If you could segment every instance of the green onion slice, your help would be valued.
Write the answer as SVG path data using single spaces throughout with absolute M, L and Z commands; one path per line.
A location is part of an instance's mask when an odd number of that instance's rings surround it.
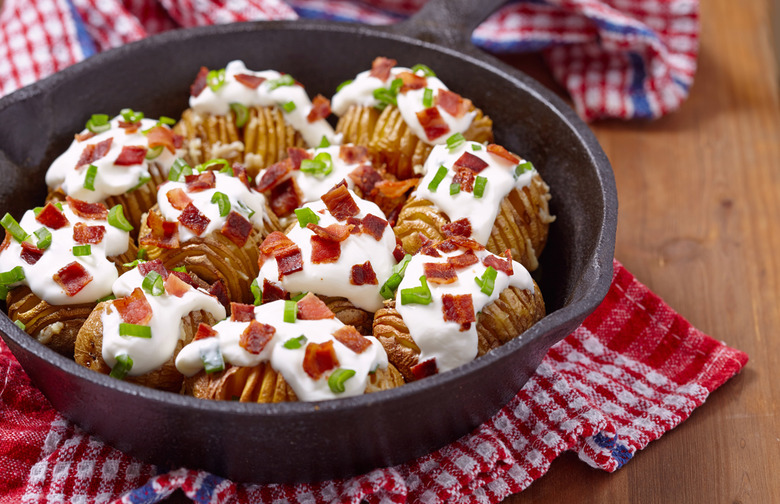
M 459 193 L 461 188 L 460 184 L 458 183 L 452 183 L 450 186 L 450 195 L 455 195 Z
M 336 394 L 345 392 L 345 382 L 356 374 L 354 370 L 343 368 L 338 368 L 329 376 L 328 381 L 328 385 L 332 392 L 336 393 Z
M 208 374 L 224 370 L 225 364 L 220 348 L 217 344 L 213 346 L 205 347 L 200 348 L 200 356 L 206 373 Z
M 487 183 L 487 177 L 477 176 L 474 183 L 473 194 L 475 198 L 480 198 L 484 195 L 484 191 Z
M 484 273 L 481 277 L 475 277 L 475 281 L 480 287 L 481 292 L 489 296 L 492 295 L 494 288 L 497 275 L 497 270 L 490 266 L 488 266 Z
M 471 145 L 472 151 L 480 151 L 482 148 L 481 144 L 473 143 Z
M 281 105 L 281 107 L 285 112 L 290 113 L 296 109 L 296 105 L 292 100 Z
M 302 228 L 307 227 L 307 224 L 310 223 L 317 224 L 319 221 L 319 216 L 310 208 L 306 207 L 302 207 L 294 210 L 300 226 Z
M 140 260 L 144 260 L 146 256 L 146 249 L 144 248 L 139 248 L 137 254 L 137 259 Z
M 84 182 L 83 187 L 88 190 L 93 191 L 95 190 L 94 184 L 97 173 L 97 166 L 93 164 L 90 164 L 87 169 Z
M 215 158 L 199 165 L 196 169 L 201 172 L 212 169 L 217 166 L 223 166 L 219 171 L 221 173 L 228 173 L 232 176 L 234 176 L 234 173 L 230 164 L 226 159 L 222 158 Z
M 130 108 L 125 108 L 120 111 L 120 114 L 125 122 L 130 123 L 134 123 L 139 121 L 144 118 L 144 113 L 140 111 L 136 112 Z
M 179 266 L 172 268 L 172 271 L 186 273 L 187 271 L 186 266 Z
M 262 304 L 263 294 L 262 290 L 260 286 L 257 277 L 252 282 L 250 286 L 250 290 L 254 297 L 254 306 L 258 306 Z
M 231 208 L 231 204 L 228 195 L 218 191 L 213 194 L 211 199 L 211 203 L 215 203 L 218 205 L 220 217 L 226 217 L 230 212 Z
M 331 146 L 331 144 L 328 139 L 327 136 L 323 135 L 323 136 L 320 143 L 317 148 L 326 148 Z
M 128 263 L 123 263 L 123 267 L 129 269 L 136 268 L 139 264 L 147 262 L 146 261 L 140 258 Z
M 326 152 L 321 152 L 313 159 L 302 159 L 300 168 L 301 172 L 321 178 L 325 177 L 333 171 L 333 165 L 332 156 Z
M 212 70 L 208 72 L 207 77 L 207 84 L 210 89 L 215 93 L 219 91 L 226 83 L 225 78 L 225 69 L 220 69 L 218 70 Z
M 378 88 L 373 91 L 373 96 L 379 103 L 375 107 L 380 109 L 384 109 L 387 105 L 397 105 L 397 101 L 396 96 L 389 89 L 383 88 Z
M 271 91 L 284 86 L 291 86 L 295 84 L 294 78 L 290 74 L 286 74 L 276 79 L 266 81 L 269 91 Z
M 29 236 L 16 220 L 12 217 L 10 213 L 6 213 L 0 221 L 0 225 L 9 233 L 13 236 L 14 239 L 21 243 Z
M 439 185 L 445 177 L 448 171 L 447 168 L 442 165 L 440 165 L 434 177 L 431 181 L 428 186 L 428 190 L 432 192 L 436 192 Z
M 240 103 L 235 102 L 230 104 L 230 109 L 234 112 L 235 118 L 235 123 L 236 127 L 240 128 L 244 127 L 249 117 L 249 112 L 248 108 L 244 105 Z
M 139 177 L 138 183 L 133 187 L 128 190 L 127 192 L 132 192 L 136 190 L 145 185 L 145 184 L 151 180 L 151 176 L 147 174 L 141 174 Z
M 188 175 L 192 175 L 193 171 L 191 167 L 181 158 L 177 158 L 172 165 L 168 175 L 168 179 L 172 181 L 181 181 L 184 177 Z
M 108 213 L 108 223 L 112 226 L 124 231 L 130 232 L 129 231 L 133 230 L 133 227 L 126 218 L 124 214 L 122 204 L 117 204 L 110 209 Z
M 284 322 L 291 323 L 295 323 L 297 316 L 297 302 L 290 300 L 286 300 L 284 306 L 284 311 L 283 318 Z
M 46 227 L 42 227 L 33 233 L 37 239 L 36 247 L 42 250 L 48 249 L 52 242 L 52 234 Z
M 423 98 L 423 105 L 425 108 L 429 108 L 433 106 L 433 90 L 429 88 L 425 88 Z
M 108 115 L 104 114 L 93 114 L 87 122 L 85 128 L 94 133 L 101 133 L 107 131 L 111 128 Z
M 91 245 L 87 244 L 83 245 L 79 245 L 75 246 L 72 248 L 72 252 L 74 256 L 87 256 L 91 255 Z
M 11 285 L 24 280 L 25 276 L 22 266 L 17 266 L 6 272 L 0 272 L 0 285 L 5 285 L 3 286 Z
M 308 341 L 304 334 L 294 338 L 289 339 L 282 345 L 284 348 L 292 350 L 300 348 L 306 344 Z
M 176 124 L 176 120 L 170 117 L 164 116 L 160 116 L 158 120 L 158 124 L 172 126 Z
M 256 212 L 240 201 L 236 201 L 239 207 L 243 212 L 247 214 L 247 218 L 251 220 L 252 217 Z
M 385 282 L 380 289 L 380 294 L 385 299 L 391 299 L 394 295 L 404 276 L 407 267 L 412 257 L 410 254 L 406 254 L 402 260 L 392 268 L 392 274 Z
M 308 291 L 303 291 L 305 292 L 300 292 L 300 293 L 296 295 L 291 297 L 291 300 L 297 302 L 304 298 L 308 293 Z
M 520 164 L 515 167 L 514 176 L 516 178 L 523 174 L 534 170 L 534 165 L 530 162 L 527 161 Z
M 412 67 L 412 72 L 416 73 L 421 70 L 425 77 L 436 77 L 436 74 L 427 66 L 423 64 L 417 64 Z
M 105 296 L 101 298 L 99 298 L 96 302 L 98 303 L 116 299 L 116 296 L 112 294 L 109 294 Z
M 432 301 L 432 297 L 430 289 L 429 289 L 425 275 L 420 276 L 421 285 L 416 287 L 409 288 L 401 290 L 401 305 L 410 304 L 430 304 Z
M 155 159 L 158 157 L 162 154 L 164 147 L 163 145 L 158 145 L 158 146 L 148 149 L 144 159 L 151 160 Z
M 336 89 L 336 92 L 338 92 L 348 85 L 352 83 L 354 81 L 350 79 L 351 80 L 347 80 L 339 84 Z
M 116 357 L 116 364 L 112 369 L 109 375 L 110 376 L 117 379 L 122 379 L 129 373 L 132 368 L 133 364 L 133 360 L 129 355 L 125 354 L 121 354 Z
M 120 336 L 127 336 L 148 339 L 152 337 L 151 326 L 132 324 L 123 322 L 119 324 L 119 332 Z
M 461 133 L 455 133 L 448 138 L 446 142 L 448 150 L 451 152 L 459 147 L 467 141 L 465 139 Z
M 23 331 L 26 329 L 26 325 L 21 321 L 20 320 L 16 320 L 15 319 L 14 324 L 18 327 Z
M 162 295 L 165 291 L 164 285 L 164 281 L 162 275 L 155 271 L 150 271 L 144 278 L 142 285 L 143 290 L 150 294 L 154 296 L 158 296 Z

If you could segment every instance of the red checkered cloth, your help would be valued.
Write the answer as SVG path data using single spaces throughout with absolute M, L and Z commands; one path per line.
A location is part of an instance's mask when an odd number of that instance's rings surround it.
M 698 331 L 615 261 L 612 285 L 603 303 L 575 332 L 553 347 L 522 391 L 490 420 L 465 437 L 433 453 L 401 465 L 342 480 L 300 485 L 242 485 L 204 472 L 182 469 L 164 473 L 94 439 L 56 413 L 38 390 L 34 388 L 6 346 L 0 343 L 0 469 L 0 503 L 72 502 L 84 504 L 113 501 L 130 504 L 155 503 L 180 488 L 197 503 L 297 503 L 360 502 L 497 503 L 510 494 L 520 492 L 545 473 L 554 459 L 566 450 L 576 451 L 582 460 L 596 468 L 614 472 L 649 443 L 687 418 L 712 392 L 740 370 L 747 363 L 747 356 Z

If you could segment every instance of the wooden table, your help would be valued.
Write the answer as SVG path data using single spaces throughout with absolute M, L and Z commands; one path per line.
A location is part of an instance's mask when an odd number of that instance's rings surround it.
M 616 257 L 637 277 L 698 328 L 751 356 L 746 369 L 718 390 L 682 424 L 635 455 L 625 467 L 612 474 L 593 469 L 569 453 L 554 461 L 548 473 L 520 494 L 507 498 L 505 503 L 519 504 L 542 503 L 626 502 L 657 503 L 780 503 L 780 269 L 780 117 L 778 68 L 773 49 L 770 16 L 772 0 L 702 0 L 701 5 L 702 34 L 698 69 L 690 96 L 678 112 L 654 122 L 601 122 L 591 125 L 613 166 L 619 195 L 619 218 Z M 534 58 L 513 58 L 512 63 L 548 84 L 552 80 Z

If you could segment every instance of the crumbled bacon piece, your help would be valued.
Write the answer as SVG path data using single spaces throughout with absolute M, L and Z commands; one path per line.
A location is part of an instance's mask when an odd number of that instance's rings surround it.
M 9 247 L 11 240 L 11 234 L 7 231 L 5 231 L 5 235 L 4 239 L 0 245 L 0 252 L 1 252 L 5 250 Z
M 362 220 L 354 217 L 349 217 L 346 221 L 350 231 L 350 234 L 355 235 L 361 233 L 362 224 Z
M 110 149 L 113 139 L 112 137 L 95 144 L 89 144 L 85 146 L 76 165 L 77 168 L 87 164 L 90 164 L 106 155 Z
M 147 147 L 141 146 L 123 146 L 121 152 L 113 164 L 120 166 L 129 166 L 143 163 L 148 150 Z
M 67 196 L 66 195 L 66 200 L 71 210 L 77 215 L 85 219 L 100 220 L 106 220 L 108 215 L 108 211 L 106 207 L 103 203 L 89 203 Z
M 362 232 L 368 234 L 373 237 L 376 241 L 380 241 L 384 234 L 384 232 L 388 225 L 387 221 L 372 214 L 368 214 L 361 220 L 362 227 L 361 228 Z
M 472 107 L 472 103 L 469 99 L 464 99 L 458 94 L 448 90 L 443 89 L 439 89 L 434 101 L 434 105 L 441 108 L 450 115 L 457 118 L 464 116 Z
M 266 78 L 249 74 L 236 74 L 235 77 L 236 81 L 247 87 L 251 89 L 257 89 L 261 84 L 267 80 Z
M 175 153 L 176 149 L 176 134 L 169 128 L 162 126 L 154 126 L 145 134 L 148 142 L 149 148 L 153 149 L 159 146 L 163 146 L 168 149 L 170 153 Z
M 421 362 L 410 368 L 410 370 L 416 381 L 429 376 L 432 376 L 438 373 L 438 369 L 435 358 L 432 358 L 425 361 Z
M 340 242 L 324 238 L 318 235 L 313 235 L 311 238 L 311 244 L 312 248 L 311 255 L 311 262 L 314 264 L 333 263 L 339 260 L 341 249 Z
M 378 280 L 369 260 L 362 264 L 356 264 L 352 266 L 350 276 L 350 283 L 357 286 L 366 284 L 371 285 L 378 285 Z
M 349 192 L 345 184 L 339 184 L 326 193 L 321 198 L 330 212 L 338 221 L 342 221 L 359 214 L 360 210 Z
M 367 150 L 366 146 L 350 145 L 342 145 L 339 149 L 339 158 L 347 164 L 352 164 L 361 163 L 368 159 Z
M 166 192 L 166 196 L 170 204 L 177 210 L 182 210 L 186 208 L 192 201 L 192 200 L 186 193 L 183 189 L 177 187 Z
M 465 268 L 474 264 L 478 264 L 479 260 L 473 251 L 469 250 L 461 255 L 449 257 L 447 259 L 448 264 L 452 265 L 456 269 L 460 269 Z
M 270 325 L 258 322 L 257 320 L 252 319 L 247 327 L 240 336 L 239 345 L 248 352 L 256 355 L 261 353 L 266 346 L 271 340 L 276 331 L 274 327 Z
M 22 242 L 21 244 L 22 250 L 20 254 L 21 259 L 30 265 L 34 265 L 41 258 L 45 251 L 34 246 L 27 242 Z
M 317 380 L 326 372 L 337 367 L 339 362 L 335 352 L 334 345 L 332 339 L 320 344 L 312 342 L 307 345 L 305 349 L 305 353 L 303 363 L 303 369 L 312 379 Z
M 510 276 L 513 274 L 513 266 L 512 261 L 511 252 L 508 248 L 504 254 L 506 258 L 502 260 L 497 256 L 491 254 L 485 257 L 482 262 L 486 267 L 490 266 L 497 270 Z
M 424 263 L 423 266 L 424 273 L 428 282 L 438 284 L 447 284 L 454 283 L 458 277 L 455 269 L 450 263 Z
M 459 184 L 461 191 L 469 193 L 473 192 L 473 187 L 476 176 L 474 172 L 466 168 L 460 167 L 455 167 L 455 175 L 453 176 L 452 183 L 455 184 L 455 183 Z
M 143 262 L 138 265 L 138 270 L 141 276 L 146 276 L 152 271 L 156 272 L 164 278 L 168 276 L 168 272 L 160 259 L 154 259 L 154 260 Z
M 35 218 L 38 222 L 52 229 L 59 229 L 67 225 L 69 222 L 62 211 L 57 206 L 52 203 L 47 203 L 39 214 Z
M 91 131 L 87 131 L 83 133 L 78 133 L 74 135 L 75 140 L 78 142 L 82 142 L 88 140 L 93 137 L 97 134 Z
M 248 322 L 254 319 L 255 314 L 253 305 L 245 304 L 241 303 L 231 302 L 230 305 L 231 318 L 230 316 L 231 321 Z
M 268 167 L 262 171 L 262 174 L 256 184 L 256 190 L 263 192 L 272 189 L 290 178 L 290 174 L 293 169 L 292 159 L 289 157 Z
M 214 171 L 209 170 L 202 173 L 189 175 L 185 175 L 185 182 L 187 187 L 187 191 L 193 193 L 215 188 L 216 184 L 216 176 Z
M 197 288 L 200 286 L 193 278 L 193 276 L 186 272 L 182 271 L 171 271 L 170 274 L 175 276 L 188 285 L 193 286 L 191 287 Z
M 488 167 L 488 163 L 479 157 L 475 155 L 468 152 L 464 152 L 453 165 L 469 169 L 475 173 L 479 173 L 483 170 Z
M 147 216 L 147 225 L 150 230 L 148 234 L 138 239 L 141 246 L 154 246 L 169 249 L 179 248 L 178 227 L 178 222 L 170 222 L 163 220 L 159 213 L 154 211 L 150 211 Z
M 252 223 L 242 215 L 232 210 L 228 215 L 224 224 L 220 232 L 239 247 L 243 247 L 246 243 L 253 229 Z
M 200 323 L 197 331 L 192 341 L 197 341 L 211 337 L 215 337 L 219 334 L 212 327 L 204 323 Z
M 194 233 L 199 236 L 204 232 L 210 223 L 210 219 L 203 214 L 193 203 L 189 203 L 178 217 L 178 221 L 185 227 L 189 229 Z
M 164 282 L 164 288 L 167 293 L 176 297 L 180 298 L 188 292 L 191 288 L 189 284 L 184 281 L 178 276 L 172 273 L 167 276 Z
M 459 247 L 449 239 L 445 239 L 437 244 L 436 247 L 439 250 L 445 253 L 448 253 L 457 250 Z
M 302 253 L 300 249 L 296 244 L 292 247 L 286 248 L 281 250 L 277 250 L 274 254 L 277 263 L 278 271 L 278 279 L 281 280 L 286 275 L 294 273 L 303 269 Z
M 472 228 L 468 218 L 464 218 L 442 225 L 441 229 L 445 237 L 459 236 L 467 238 L 471 236 L 472 232 Z
M 308 223 L 307 228 L 323 239 L 327 240 L 340 242 L 345 240 L 350 236 L 351 228 L 349 224 L 345 225 L 341 224 L 332 224 L 326 227 L 319 226 L 313 223 Z
M 393 199 L 394 198 L 398 198 L 404 196 L 407 191 L 417 186 L 420 179 L 416 178 L 401 180 L 398 181 L 384 180 L 376 184 L 376 187 L 383 196 Z
M 278 216 L 282 217 L 290 214 L 301 205 L 302 200 L 298 193 L 297 186 L 294 179 L 291 178 L 271 189 L 270 201 L 270 205 L 273 212 Z
M 441 256 L 434 245 L 428 245 L 426 246 L 422 246 L 419 251 L 419 254 L 437 258 Z
M 491 153 L 507 160 L 515 164 L 520 163 L 520 158 L 514 155 L 502 146 L 495 144 L 489 144 L 486 149 L 487 151 Z
M 331 112 L 330 100 L 319 93 L 312 101 L 312 108 L 307 116 L 307 120 L 310 124 L 318 120 L 327 118 Z
M 207 86 L 207 78 L 209 70 L 204 66 L 202 66 L 199 71 L 193 83 L 190 87 L 191 96 L 198 97 L 201 93 Z
M 132 134 L 137 132 L 140 128 L 141 124 L 140 120 L 135 122 L 127 122 L 119 119 L 118 125 L 120 128 L 125 130 L 125 134 Z
M 248 176 L 246 168 L 242 165 L 238 163 L 233 163 L 232 168 L 235 177 L 239 179 L 248 189 L 251 189 L 251 185 L 249 181 L 249 176 Z
M 396 60 L 383 57 L 376 57 L 372 63 L 372 68 L 369 75 L 375 77 L 384 82 L 390 77 L 392 68 L 396 66 L 397 62 Z
M 222 280 L 218 279 L 208 288 L 208 293 L 216 298 L 224 307 L 228 308 L 230 301 L 226 288 Z
M 287 150 L 289 158 L 292 164 L 292 169 L 299 170 L 301 165 L 301 161 L 305 159 L 312 159 L 312 154 L 305 150 L 300 148 L 294 147 L 289 147 Z
M 316 320 L 331 319 L 335 318 L 335 315 L 322 300 L 309 291 L 302 299 L 297 302 L 297 318 L 300 320 Z
M 402 79 L 403 83 L 398 93 L 404 94 L 411 90 L 415 90 L 425 88 L 427 85 L 427 78 L 424 76 L 419 76 L 413 73 L 404 71 L 398 74 L 398 78 Z
M 344 325 L 332 333 L 333 337 L 339 342 L 354 352 L 360 354 L 371 346 L 372 342 L 364 336 L 353 326 L 349 325 Z
M 260 245 L 260 252 L 269 256 L 278 250 L 295 247 L 295 243 L 291 240 L 283 233 L 279 231 L 274 231 L 268 235 Z
M 428 140 L 432 141 L 444 135 L 451 130 L 441 115 L 436 107 L 431 107 L 416 113 L 416 115 L 425 133 Z
M 460 295 L 444 294 L 442 298 L 444 318 L 445 321 L 451 321 L 460 324 L 460 330 L 463 331 L 470 329 L 470 324 L 476 321 L 472 298 L 471 294 Z
M 153 314 L 152 309 L 141 288 L 136 287 L 129 296 L 117 299 L 112 302 L 113 306 L 117 309 L 122 320 L 127 323 L 141 325 L 147 324 L 150 320 Z
M 263 284 L 263 304 L 278 300 L 283 300 L 289 298 L 289 294 L 285 290 L 274 284 L 266 279 L 264 279 Z
M 99 244 L 103 240 L 106 230 L 105 226 L 100 225 L 94 226 L 84 225 L 86 224 L 79 222 L 73 226 L 73 240 L 77 243 Z
M 402 244 L 398 238 L 396 238 L 396 246 L 394 250 L 393 251 L 393 256 L 396 262 L 397 263 L 401 262 L 405 256 L 405 252 L 403 248 Z
M 458 235 L 453 235 L 448 238 L 451 242 L 459 247 L 476 251 L 484 250 L 486 248 L 484 246 L 472 239 Z
M 362 195 L 365 198 L 369 197 L 377 184 L 383 180 L 381 175 L 371 164 L 362 164 L 352 171 L 348 176 Z

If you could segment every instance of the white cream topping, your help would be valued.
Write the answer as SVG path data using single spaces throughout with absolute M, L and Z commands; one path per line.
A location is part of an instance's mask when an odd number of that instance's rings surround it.
M 409 333 L 420 349 L 419 363 L 435 358 L 439 372 L 450 370 L 474 359 L 478 352 L 477 322 L 472 323 L 467 331 L 461 331 L 460 323 L 444 320 L 443 303 L 442 298 L 445 294 L 456 295 L 471 295 L 475 315 L 499 297 L 502 291 L 511 286 L 521 289 L 534 290 L 533 281 L 529 273 L 522 265 L 513 261 L 513 275 L 509 276 L 498 270 L 492 294 L 488 295 L 482 292 L 474 279 L 483 276 L 487 268 L 482 263 L 482 259 L 492 254 L 485 250 L 474 252 L 481 261 L 464 269 L 457 269 L 457 280 L 449 284 L 438 284 L 428 281 L 427 284 L 431 292 L 432 302 L 428 304 L 401 304 L 401 290 L 421 286 L 420 277 L 424 275 L 424 263 L 447 263 L 447 258 L 463 254 L 463 249 L 446 254 L 442 253 L 438 258 L 420 254 L 414 255 L 406 268 L 404 277 L 397 290 L 395 307 L 409 329 Z
M 31 265 L 20 257 L 22 250 L 21 244 L 11 237 L 9 247 L 0 254 L 0 271 L 8 271 L 17 266 L 21 266 L 26 279 L 13 285 L 28 285 L 35 295 L 52 305 L 68 305 L 93 302 L 112 293 L 111 286 L 118 275 L 115 264 L 107 258 L 127 252 L 129 241 L 129 233 L 110 225 L 107 220 L 99 220 L 85 219 L 76 215 L 67 204 L 62 203 L 63 213 L 70 223 L 59 229 L 49 228 L 37 221 L 33 210 L 27 210 L 19 223 L 23 230 L 32 237 L 28 239 L 33 246 L 39 242 L 33 232 L 45 227 L 52 235 L 51 244 L 36 263 Z M 92 278 L 79 292 L 71 297 L 52 277 L 61 269 L 74 261 L 82 265 Z M 73 237 L 74 227 L 78 222 L 90 226 L 102 226 L 106 229 L 102 241 L 97 244 L 90 244 L 90 255 L 80 256 L 73 256 L 73 246 L 85 245 L 74 241 Z
M 168 192 L 178 188 L 183 190 L 198 210 L 211 221 L 201 235 L 197 235 L 190 229 L 183 225 L 179 225 L 179 237 L 183 243 L 197 236 L 205 237 L 215 231 L 221 230 L 230 212 L 221 217 L 218 203 L 212 203 L 212 199 L 216 193 L 222 193 L 228 197 L 230 204 L 230 211 L 234 211 L 249 219 L 255 226 L 261 228 L 265 227 L 264 221 L 266 217 L 265 206 L 265 195 L 248 188 L 238 178 L 225 173 L 215 172 L 215 188 L 192 192 L 187 191 L 187 183 L 170 181 L 163 184 L 158 188 L 157 200 L 161 214 L 166 221 L 177 222 L 183 210 L 178 210 L 172 206 L 167 196 Z
M 398 108 L 405 122 L 415 135 L 429 145 L 444 144 L 449 136 L 456 133 L 463 133 L 468 129 L 476 115 L 476 111 L 468 112 L 461 117 L 455 117 L 451 115 L 441 107 L 436 106 L 441 116 L 449 127 L 449 132 L 432 140 L 428 138 L 416 114 L 426 109 L 423 101 L 425 92 L 425 88 L 399 93 L 396 98 Z M 412 72 L 410 68 L 398 67 L 393 67 L 390 72 L 390 77 L 385 81 L 370 75 L 370 70 L 359 73 L 352 82 L 340 89 L 332 98 L 332 110 L 335 115 L 340 116 L 344 115 L 350 106 L 355 105 L 369 107 L 379 106 L 380 102 L 374 96 L 374 91 L 379 88 L 389 88 L 392 82 L 401 72 L 411 72 L 421 77 L 425 76 L 423 71 Z M 425 87 L 432 90 L 432 99 L 434 104 L 439 90 L 448 90 L 447 86 L 438 78 L 429 76 Z
M 484 246 L 487 242 L 502 201 L 513 188 L 521 188 L 529 185 L 536 170 L 530 170 L 520 174 L 515 180 L 514 171 L 518 165 L 504 158 L 487 151 L 485 145 L 467 141 L 451 151 L 445 146 L 435 146 L 424 165 L 425 174 L 412 195 L 420 199 L 428 200 L 447 215 L 452 222 L 466 217 L 471 225 L 472 233 L 471 237 Z M 469 153 L 488 163 L 488 166 L 477 175 L 487 179 L 482 197 L 478 198 L 471 192 L 461 191 L 454 195 L 449 194 L 455 171 L 452 167 L 464 153 Z M 447 169 L 446 175 L 434 192 L 429 187 L 441 165 Z M 521 158 L 519 164 L 525 163 Z
M 218 346 L 225 362 L 237 366 L 247 367 L 270 361 L 271 367 L 281 374 L 301 401 L 324 400 L 363 394 L 367 385 L 369 374 L 378 368 L 387 369 L 388 359 L 383 346 L 374 337 L 366 337 L 372 344 L 358 354 L 335 339 L 331 334 L 345 325 L 336 319 L 283 321 L 285 301 L 275 301 L 255 307 L 254 314 L 257 321 L 272 326 L 275 330 L 271 339 L 259 354 L 250 353 L 239 345 L 240 337 L 250 323 L 225 320 L 213 326 L 218 336 L 195 341 L 184 347 L 177 357 L 176 362 L 177 369 L 186 376 L 192 376 L 203 368 L 201 353 L 213 352 Z M 328 385 L 328 379 L 334 370 L 315 380 L 303 370 L 303 362 L 307 345 L 313 343 L 321 344 L 331 340 L 341 369 L 355 370 L 355 375 L 344 382 L 345 392 L 335 393 Z M 284 342 L 304 335 L 306 341 L 297 349 L 284 348 Z
M 155 162 L 166 176 L 176 158 L 183 155 L 184 149 L 179 149 L 173 154 L 167 148 L 163 148 L 159 156 L 151 160 L 145 160 L 139 164 L 124 166 L 114 164 L 124 146 L 140 146 L 148 148 L 148 141 L 142 131 L 154 127 L 158 121 L 151 119 L 143 119 L 137 132 L 128 134 L 125 129 L 119 127 L 120 115 L 110 121 L 111 128 L 84 141 L 74 140 L 68 149 L 55 160 L 48 170 L 45 179 L 48 186 L 52 189 L 59 187 L 68 195 L 80 200 L 93 203 L 105 200 L 109 196 L 122 194 L 138 186 L 140 182 L 150 177 L 150 164 Z M 87 145 L 94 145 L 109 139 L 112 139 L 110 148 L 105 156 L 90 163 L 77 167 L 80 158 Z M 94 182 L 94 191 L 84 187 L 89 164 L 95 165 L 97 170 Z M 81 134 L 89 133 L 86 129 Z
M 119 336 L 119 325 L 123 321 L 117 309 L 111 303 L 102 314 L 103 333 L 102 356 L 107 365 L 113 368 L 119 355 L 126 354 L 132 359 L 133 364 L 129 374 L 133 376 L 141 375 L 160 368 L 174 354 L 178 341 L 184 337 L 181 319 L 193 311 L 204 310 L 210 313 L 218 320 L 226 318 L 226 310 L 218 300 L 201 289 L 191 288 L 180 297 L 163 292 L 159 297 L 143 292 L 154 314 L 146 325 L 151 326 L 151 339 L 129 336 Z M 114 295 L 118 298 L 129 296 L 135 288 L 142 288 L 143 277 L 136 267 L 119 277 L 113 285 Z
M 303 195 L 303 203 L 313 202 L 318 200 L 338 183 L 345 179 L 349 189 L 353 189 L 354 183 L 349 176 L 350 173 L 362 165 L 368 163 L 368 161 L 349 164 L 339 157 L 340 146 L 335 145 L 323 148 L 308 149 L 313 158 L 323 153 L 330 154 L 332 161 L 332 172 L 323 176 L 307 173 L 297 170 L 292 171 L 296 182 Z
M 392 273 L 392 267 L 397 263 L 392 255 L 396 245 L 395 236 L 389 224 L 385 229 L 379 242 L 368 233 L 352 234 L 340 243 L 340 256 L 336 262 L 314 264 L 311 260 L 312 247 L 311 238 L 315 233 L 306 227 L 302 228 L 295 220 L 293 226 L 287 235 L 301 249 L 303 266 L 302 270 L 285 275 L 280 282 L 276 260 L 266 260 L 259 270 L 258 283 L 262 286 L 265 279 L 291 293 L 308 292 L 328 296 L 339 296 L 347 298 L 353 305 L 364 310 L 373 312 L 382 307 L 383 299 L 379 293 L 380 288 Z M 371 266 L 376 275 L 378 284 L 352 285 L 350 281 L 352 265 L 363 265 L 366 261 L 370 261 Z M 322 200 L 302 206 L 314 211 L 320 219 L 317 225 L 324 227 L 337 223 L 346 225 L 346 221 L 339 222 L 330 214 Z M 349 191 L 360 211 L 355 217 L 359 219 L 371 214 L 386 220 L 384 213 L 374 203 L 363 200 Z
M 302 135 L 308 146 L 318 146 L 324 136 L 332 143 L 337 143 L 337 135 L 325 119 L 319 119 L 309 123 L 307 117 L 312 108 L 312 103 L 303 87 L 297 84 L 274 87 L 273 82 L 282 77 L 281 73 L 273 70 L 257 71 L 248 70 L 242 61 L 237 60 L 229 62 L 225 69 L 225 83 L 215 92 L 208 86 L 196 97 L 190 96 L 189 105 L 196 112 L 220 116 L 229 115 L 231 103 L 238 103 L 247 107 L 260 106 L 278 106 L 283 113 L 285 120 Z M 234 79 L 236 74 L 246 74 L 267 79 L 254 90 Z M 282 106 L 292 102 L 296 107 L 289 111 Z

